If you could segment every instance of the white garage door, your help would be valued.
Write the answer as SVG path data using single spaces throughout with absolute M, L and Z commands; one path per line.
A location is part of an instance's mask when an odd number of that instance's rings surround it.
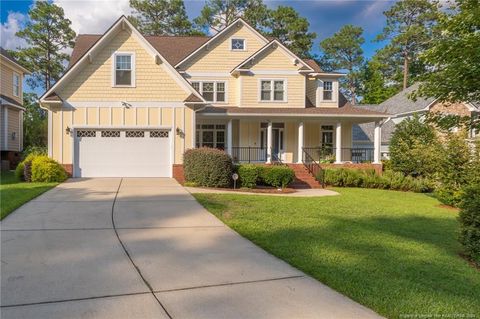
M 170 177 L 172 173 L 170 146 L 170 132 L 167 130 L 149 130 L 91 129 L 75 129 L 74 158 L 74 177 Z

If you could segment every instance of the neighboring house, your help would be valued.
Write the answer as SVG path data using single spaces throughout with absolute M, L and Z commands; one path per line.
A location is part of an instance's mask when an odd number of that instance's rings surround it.
M 75 176 L 171 176 L 181 169 L 184 150 L 203 146 L 224 149 L 237 161 L 267 163 L 278 161 L 286 163 L 302 163 L 305 153 L 318 154 L 320 149 L 328 149 L 335 157 L 337 163 L 359 159 L 352 158 L 352 125 L 361 123 L 376 121 L 378 146 L 380 139 L 380 122 L 389 116 L 385 113 L 357 108 L 347 103 L 338 90 L 340 74 L 323 72 L 314 61 L 301 59 L 276 40 L 267 39 L 240 18 L 213 37 L 179 36 L 142 36 L 125 17 L 121 17 L 102 35 L 78 35 L 71 58 L 69 69 L 59 81 L 41 97 L 41 106 L 48 110 L 49 124 L 48 143 L 49 155 L 61 163 Z M 380 160 L 378 147 L 376 162 Z
M 480 103 L 473 102 L 455 103 L 442 103 L 433 98 L 424 99 L 418 97 L 415 101 L 409 98 L 410 94 L 414 91 L 418 89 L 419 84 L 417 83 L 402 91 L 378 105 L 358 105 L 358 107 L 369 110 L 373 110 L 387 113 L 392 115 L 382 125 L 381 153 L 384 158 L 389 158 L 389 148 L 390 140 L 396 125 L 405 119 L 413 116 L 414 114 L 423 115 L 429 112 L 438 112 L 444 114 L 448 114 L 478 118 L 480 114 Z M 353 146 L 363 149 L 374 147 L 374 123 L 366 123 L 353 126 Z M 477 137 L 473 129 L 469 131 L 469 139 Z
M 23 113 L 25 109 L 23 107 L 23 79 L 24 75 L 30 72 L 22 67 L 7 51 L 0 47 L 1 82 L 0 87 L 0 146 L 1 152 L 2 168 L 7 167 L 13 168 L 20 159 L 19 153 L 23 150 Z

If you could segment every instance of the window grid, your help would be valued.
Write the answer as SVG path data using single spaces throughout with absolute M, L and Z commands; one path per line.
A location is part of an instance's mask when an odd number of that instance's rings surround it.
M 226 143 L 226 129 L 225 131 L 226 125 L 224 124 L 196 124 L 196 147 L 208 147 L 221 149 L 225 149 Z
M 260 87 L 261 85 L 260 92 L 260 101 L 277 101 L 281 102 L 285 101 L 285 80 L 261 80 Z
M 204 97 L 206 101 L 216 103 L 226 103 L 226 82 L 222 81 L 192 81 L 192 86 Z
M 77 130 L 76 134 L 77 138 L 90 137 L 96 137 L 96 131 L 90 130 Z
M 154 131 L 150 131 L 150 138 L 168 138 L 169 136 L 169 132 L 167 131 L 163 131 L 158 130 Z
M 106 138 L 113 137 L 120 137 L 120 131 L 118 130 L 104 130 L 102 131 L 101 132 L 101 137 L 108 137 Z
M 115 54 L 115 75 L 114 84 L 117 86 L 133 86 L 133 54 Z
M 125 131 L 125 136 L 128 138 L 143 138 L 145 136 L 145 132 L 144 131 L 136 130 Z
M 333 83 L 329 81 L 325 81 L 323 84 L 323 100 L 325 100 L 329 101 L 333 100 Z
M 13 73 L 13 95 L 17 97 L 21 96 L 20 95 L 20 78 L 19 74 L 15 73 Z
M 245 40 L 243 39 L 231 39 L 231 49 L 233 50 L 237 50 L 241 51 L 245 50 Z

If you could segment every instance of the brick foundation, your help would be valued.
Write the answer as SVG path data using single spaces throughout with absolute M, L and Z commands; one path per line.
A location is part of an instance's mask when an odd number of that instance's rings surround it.
M 64 168 L 69 176 L 70 177 L 72 177 L 73 173 L 73 165 L 71 164 L 61 164 Z
M 373 169 L 380 175 L 382 174 L 383 170 L 383 164 L 363 163 L 344 163 L 338 164 L 332 163 L 330 164 L 321 164 L 319 165 L 323 168 L 337 168 L 356 169 L 360 169 L 364 170 L 369 169 Z
M 177 180 L 177 182 L 178 182 L 183 185 L 185 181 L 184 173 L 184 169 L 183 164 L 173 164 L 173 178 Z
M 8 161 L 9 163 L 9 169 L 13 171 L 21 160 L 21 154 L 20 152 L 10 151 L 2 151 L 1 154 L 1 160 Z

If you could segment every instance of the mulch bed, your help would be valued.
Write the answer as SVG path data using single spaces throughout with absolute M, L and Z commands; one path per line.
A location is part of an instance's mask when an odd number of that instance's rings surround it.
M 260 193 L 269 193 L 284 194 L 295 193 L 296 191 L 297 190 L 291 188 L 287 188 L 279 190 L 277 188 L 269 187 L 264 187 L 260 186 L 252 189 L 248 188 L 239 188 L 235 189 L 231 188 L 216 188 L 202 187 L 202 188 L 218 190 L 236 192 L 241 192 Z

